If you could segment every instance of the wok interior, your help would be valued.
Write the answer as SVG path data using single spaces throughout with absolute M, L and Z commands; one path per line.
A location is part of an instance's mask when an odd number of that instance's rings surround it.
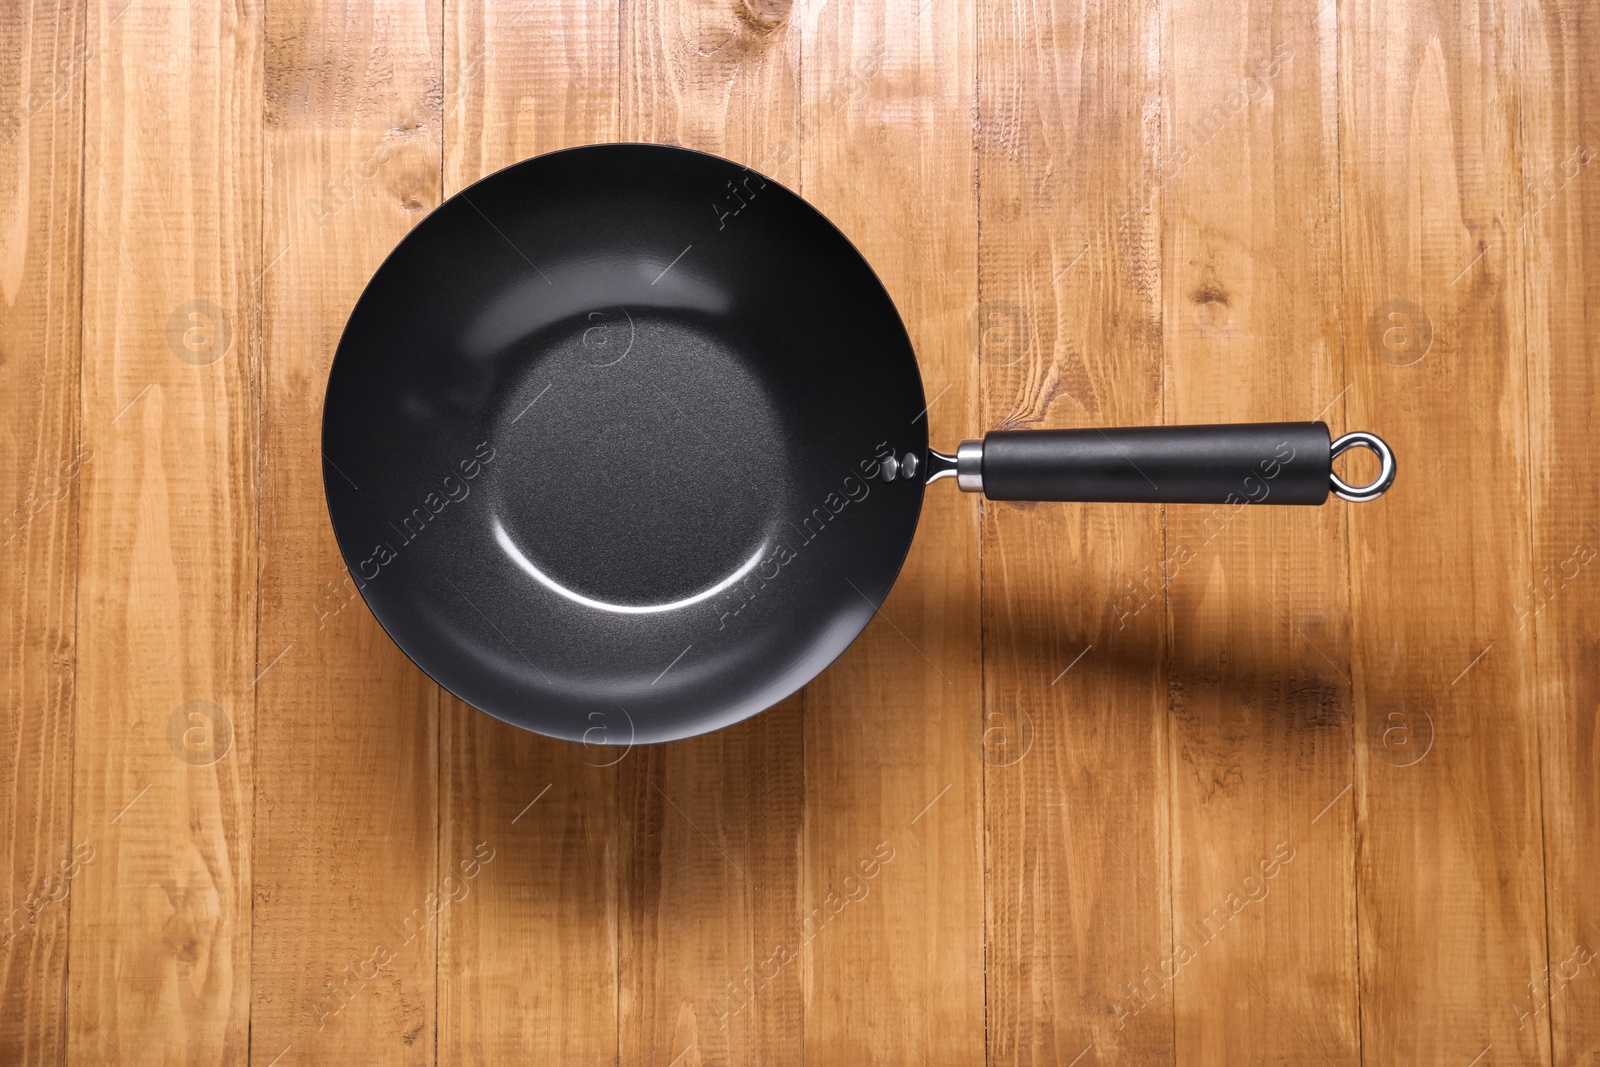
M 330 375 L 322 444 L 331 517 L 352 574 L 381 623 L 418 664 L 464 700 L 520 725 L 570 739 L 653 740 L 699 732 L 749 715 L 792 692 L 839 654 L 870 618 L 905 558 L 921 503 L 922 482 L 877 479 L 880 456 L 926 451 L 921 382 L 902 322 L 872 271 L 831 223 L 789 191 L 716 157 L 656 146 L 598 146 L 539 157 L 491 176 L 444 204 L 407 237 L 380 269 L 353 312 Z M 733 188 L 746 198 L 736 218 L 716 209 Z

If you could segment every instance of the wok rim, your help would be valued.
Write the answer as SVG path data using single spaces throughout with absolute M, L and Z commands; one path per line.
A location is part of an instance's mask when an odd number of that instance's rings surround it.
M 927 453 L 932 446 L 927 439 L 927 396 L 916 348 L 900 310 L 876 269 L 848 234 L 808 198 L 769 175 L 728 157 L 682 146 L 643 141 L 602 141 L 564 147 L 530 156 L 491 171 L 443 198 L 406 231 L 372 271 L 346 316 L 322 386 L 322 407 L 318 445 L 322 470 L 322 503 L 341 561 L 366 609 L 399 653 L 441 691 L 467 707 L 529 733 L 595 748 L 623 748 L 623 756 L 600 766 L 614 765 L 636 745 L 659 744 L 710 734 L 742 723 L 774 708 L 801 691 L 833 667 L 859 639 L 879 613 L 903 573 L 920 528 L 927 487 Z M 327 453 L 329 419 L 327 394 L 357 310 L 371 296 L 374 285 L 392 261 L 401 256 L 421 231 L 440 211 L 480 186 L 514 170 L 561 156 L 605 152 L 616 149 L 638 149 L 697 157 L 741 168 L 758 176 L 804 205 L 859 261 L 878 288 L 911 357 L 908 381 L 923 404 L 919 473 L 911 479 L 916 493 L 903 546 L 878 598 L 861 593 L 872 609 L 859 627 L 828 660 L 773 700 L 729 718 L 704 716 L 691 722 L 650 731 L 642 738 L 630 713 L 625 710 L 633 733 L 625 745 L 595 744 L 581 734 L 536 728 L 473 702 L 424 666 L 399 637 L 366 593 L 365 585 L 354 568 L 353 557 L 334 511 L 329 487 L 332 462 Z

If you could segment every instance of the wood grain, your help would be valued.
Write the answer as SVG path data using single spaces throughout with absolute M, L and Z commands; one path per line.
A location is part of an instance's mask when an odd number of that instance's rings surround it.
M 1592 6 L 1551 3 L 1521 7 L 1522 214 L 1510 236 L 1525 247 L 1529 416 L 1528 468 L 1533 516 L 1532 568 L 1512 581 L 1513 626 L 1535 635 L 1536 701 L 1542 728 L 1543 855 L 1528 851 L 1546 869 L 1546 963 L 1513 992 L 1508 1010 L 1520 1031 L 1549 1027 L 1553 1063 L 1600 1062 L 1600 982 L 1595 964 L 1600 945 L 1600 898 L 1591 876 L 1600 860 L 1600 752 L 1594 719 L 1600 706 L 1600 610 L 1595 563 L 1600 557 L 1600 467 L 1594 445 L 1600 425 L 1595 339 L 1600 336 L 1600 76 L 1592 59 L 1600 45 L 1600 19 Z
M 79 438 L 79 313 L 82 290 L 81 158 L 84 66 L 87 62 L 84 19 L 75 4 L 0 11 L 0 393 L 6 400 L 0 427 L 0 582 L 8 603 L 0 628 L 0 840 L 4 841 L 0 915 L 0 1063 L 59 1061 L 64 1054 L 67 941 L 72 885 L 91 853 L 74 854 L 71 805 L 79 483 L 83 469 L 95 457 Z
M 989 503 L 984 504 L 984 698 L 978 748 L 986 762 L 989 1049 L 995 1063 L 1173 1062 L 1172 997 L 1154 985 L 1141 993 L 1146 977 L 1171 959 L 1162 515 L 1155 507 Z M 970 333 L 983 376 L 983 427 L 1030 428 L 1156 424 L 1162 420 L 1161 201 L 1146 203 L 1139 192 L 1159 164 L 1157 132 L 1145 119 L 1161 105 L 1157 6 L 988 0 L 980 10 L 979 102 L 980 294 Z
M 696 739 L 639 750 L 618 764 L 621 861 L 619 906 L 620 1058 L 631 1065 L 797 1063 L 805 1050 L 800 974 L 785 966 L 771 982 L 753 978 L 799 916 L 804 746 L 799 695 L 745 723 Z M 623 140 L 667 143 L 721 154 L 795 187 L 799 173 L 799 157 L 774 166 L 773 147 L 793 136 L 800 115 L 799 35 L 783 0 L 762 4 L 631 0 L 623 5 L 620 127 Z
M 1357 716 L 1358 886 L 1363 1056 L 1371 1062 L 1466 1061 L 1484 1054 L 1516 1062 L 1549 1061 L 1549 1027 L 1519 1025 L 1511 1004 L 1548 962 L 1531 634 L 1517 627 L 1511 595 L 1530 567 L 1527 380 L 1523 347 L 1525 246 L 1518 232 L 1521 192 L 1515 67 L 1518 25 L 1503 8 L 1440 4 L 1421 7 L 1355 4 L 1341 9 L 1340 88 L 1344 311 L 1349 350 L 1346 408 L 1352 426 L 1381 426 L 1404 466 L 1382 508 L 1351 509 L 1352 660 Z
M 68 988 L 68 1060 L 102 1061 L 134 1054 L 188 1064 L 236 1062 L 247 1055 L 250 1015 L 250 912 L 257 545 L 254 363 L 259 343 L 251 290 L 259 259 L 261 24 L 257 7 L 151 2 L 121 10 L 90 8 L 85 123 L 83 346 L 82 433 L 96 455 L 82 473 L 73 836 L 96 852 L 75 883 Z
M 1353 1062 L 1359 1058 L 1357 987 L 1351 693 L 1343 503 L 1316 508 L 1244 506 L 1253 494 L 1272 501 L 1273 480 L 1303 458 L 1287 454 L 1242 473 L 1237 505 L 1166 508 L 1174 943 L 1184 967 L 1172 983 L 1179 1062 Z M 1313 20 L 1305 11 L 1237 0 L 1186 4 L 1169 15 L 1168 123 L 1159 197 L 1165 206 L 1163 296 L 1166 350 L 1165 415 L 1171 424 L 1329 419 L 1336 435 L 1351 429 L 1341 406 L 1337 40 L 1333 15 Z
M 915 542 L 895 587 L 865 632 L 833 668 L 804 691 L 807 800 L 802 914 L 848 899 L 825 926 L 801 925 L 806 1011 L 805 1060 L 814 1063 L 983 1063 L 982 765 L 971 742 L 981 701 L 978 599 L 978 510 L 975 500 L 946 484 L 927 493 Z M 975 45 L 969 0 L 882 0 L 830 7 L 806 22 L 800 189 L 841 227 L 874 266 L 905 321 L 923 373 L 930 440 L 951 448 L 975 427 L 978 378 L 967 336 L 968 312 L 977 299 L 977 241 L 972 139 Z
M 0 398 L 0 1062 L 726 1064 L 1571 1064 L 1600 1058 L 1600 746 L 1600 463 L 1595 453 L 1600 287 L 1600 22 L 1573 0 L 1266 3 L 1261 0 L 878 0 L 825 4 L 764 0 L 200 2 L 39 0 L 0 9 Z M 918 347 L 935 448 L 990 429 L 1314 418 L 1384 434 L 1400 456 L 1397 485 L 1379 504 L 1248 510 L 994 503 L 933 485 L 912 557 L 880 616 L 830 671 L 776 709 L 705 739 L 633 749 L 617 722 L 586 746 L 527 736 L 444 695 L 385 637 L 343 566 L 322 505 L 321 394 L 351 305 L 384 256 L 441 198 L 526 155 L 616 138 L 718 151 L 803 192 L 841 226 L 884 279 Z
M 266 163 L 261 271 L 264 333 L 262 510 L 261 629 L 255 672 L 259 674 L 259 769 L 256 781 L 253 1061 L 267 1063 L 435 1063 L 438 913 L 462 906 L 437 869 L 438 690 L 388 639 L 364 605 L 334 541 L 322 500 L 321 413 L 324 382 L 344 323 L 367 280 L 396 242 L 439 200 L 442 27 L 438 8 L 355 3 L 336 13 L 310 3 L 273 3 L 266 16 L 264 110 Z M 360 484 L 365 471 L 341 468 L 338 474 Z
M 593 724 L 587 744 L 576 745 L 531 734 L 489 717 L 445 694 L 441 708 L 440 869 L 448 870 L 485 843 L 497 854 L 492 866 L 440 920 L 440 1062 L 615 1064 L 619 1039 L 617 1021 L 617 763 L 630 758 L 631 734 L 626 721 Z M 616 4 L 496 6 L 450 4 L 446 12 L 445 193 L 450 195 L 488 173 L 540 152 L 616 138 L 619 15 Z

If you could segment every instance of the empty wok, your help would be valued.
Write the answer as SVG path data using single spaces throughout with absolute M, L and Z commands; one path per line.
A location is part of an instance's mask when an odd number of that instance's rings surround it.
M 1319 505 L 1331 494 L 1372 500 L 1393 481 L 1394 457 L 1379 438 L 1356 433 L 1332 442 L 1324 423 L 993 432 L 945 454 L 928 448 L 925 395 L 908 333 L 883 286 L 855 247 L 818 211 L 779 184 L 717 156 L 656 145 L 597 145 L 539 156 L 490 175 L 448 200 L 414 228 L 383 263 L 353 309 L 330 370 L 323 421 L 324 484 L 333 528 L 351 575 L 380 624 L 415 663 L 459 698 L 510 723 L 554 737 L 612 743 L 661 741 L 707 732 L 751 716 L 796 691 L 842 654 L 884 601 L 911 545 L 927 483 L 944 480 L 992 499 Z M 1370 487 L 1349 487 L 1331 471 L 1332 456 L 1355 443 L 1379 453 L 1382 474 Z

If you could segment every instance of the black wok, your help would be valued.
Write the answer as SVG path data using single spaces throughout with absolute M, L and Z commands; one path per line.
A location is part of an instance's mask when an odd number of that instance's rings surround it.
M 862 256 L 826 218 L 788 189 L 719 157 L 655 145 L 599 145 L 543 155 L 495 173 L 448 200 L 408 234 L 375 274 L 350 316 L 328 379 L 323 425 L 324 481 L 332 526 L 353 578 L 377 619 L 412 660 L 462 700 L 518 726 L 560 738 L 618 743 L 675 739 L 735 723 L 787 697 L 828 666 L 863 629 L 889 591 L 913 539 L 926 483 L 946 478 L 995 499 L 1321 504 L 1333 489 L 1353 500 L 1379 496 L 1393 478 L 1393 456 L 1372 435 L 1349 435 L 1334 446 L 1323 423 L 991 433 L 947 455 L 928 449 L 924 394 L 913 349 L 895 306 Z M 1384 472 L 1372 486 L 1354 490 L 1333 476 L 1330 457 L 1354 442 L 1379 452 Z

